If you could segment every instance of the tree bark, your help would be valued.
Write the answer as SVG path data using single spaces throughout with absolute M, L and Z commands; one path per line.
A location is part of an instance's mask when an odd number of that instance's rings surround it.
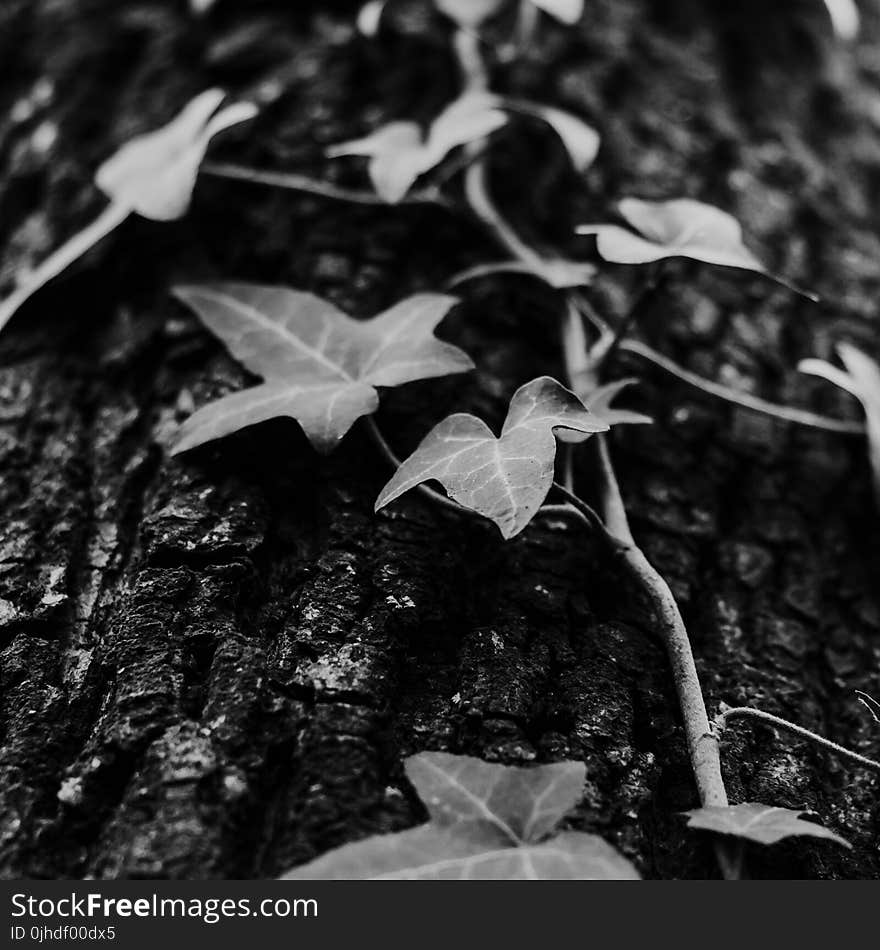
M 498 254 L 474 223 L 438 207 L 371 208 L 203 177 L 186 221 L 161 225 L 133 219 L 18 314 L 0 340 L 0 868 L 4 877 L 269 877 L 347 841 L 409 826 L 425 817 L 402 775 L 403 756 L 436 748 L 511 763 L 577 758 L 589 769 L 585 796 L 572 825 L 605 835 L 653 878 L 717 876 L 708 840 L 685 830 L 680 812 L 697 805 L 669 669 L 637 596 L 581 528 L 540 518 L 509 544 L 491 528 L 432 508 L 415 492 L 376 517 L 371 506 L 390 471 L 357 428 L 330 459 L 317 459 L 293 422 L 277 421 L 171 460 L 168 437 L 191 408 L 249 381 L 167 290 L 174 281 L 226 278 L 288 284 L 323 294 L 357 316 L 370 316 L 412 291 L 441 288 L 448 275 Z M 865 46 L 835 50 L 819 3 L 706 4 L 695 0 L 591 0 L 581 29 L 548 25 L 520 62 L 499 72 L 499 88 L 572 109 L 603 133 L 601 159 L 581 182 L 538 127 L 499 142 L 489 170 L 497 198 L 520 229 L 586 256 L 590 244 L 570 240 L 573 223 L 609 219 L 616 197 L 699 197 L 737 214 L 754 249 L 777 271 L 822 293 L 818 308 L 745 273 L 680 265 L 643 325 L 648 341 L 693 371 L 773 399 L 857 419 L 850 399 L 795 373 L 799 358 L 831 355 L 833 341 L 846 337 L 876 357 L 878 98 L 880 78 L 869 62 L 880 24 L 868 9 Z M 182 4 L 152 0 L 4 0 L 0 5 L 0 289 L 102 209 L 90 175 L 129 136 L 156 127 L 209 84 L 261 101 L 261 118 L 216 145 L 220 159 L 360 186 L 357 165 L 323 160 L 323 148 L 393 117 L 428 117 L 457 92 L 447 32 L 403 17 L 369 43 L 353 33 L 354 3 L 223 2 L 199 21 Z M 716 403 L 622 352 L 616 370 L 644 379 L 632 402 L 657 422 L 617 434 L 612 444 L 637 540 L 670 583 L 690 629 L 710 710 L 722 703 L 763 707 L 876 758 L 880 730 L 853 697 L 855 688 L 880 696 L 880 548 L 865 447 L 859 438 L 809 431 Z M 723 738 L 724 772 L 731 799 L 810 809 L 855 847 L 802 840 L 747 852 L 754 877 L 880 877 L 878 781 L 796 741 L 744 723 Z M 475 357 L 477 373 L 384 392 L 380 425 L 403 455 L 448 411 L 474 411 L 497 425 L 515 387 L 540 373 L 561 374 L 558 300 L 524 277 L 475 284 L 441 331 Z M 626 268 L 605 267 L 590 297 L 607 316 L 622 315 L 639 279 Z M 586 458 L 576 471 L 579 490 L 590 495 L 592 473 Z

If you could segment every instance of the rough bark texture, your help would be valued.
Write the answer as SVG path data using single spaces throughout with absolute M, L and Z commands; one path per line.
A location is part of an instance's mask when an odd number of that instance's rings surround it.
M 677 813 L 696 804 L 666 660 L 637 603 L 580 528 L 539 520 L 514 541 L 408 497 L 376 518 L 371 504 L 389 471 L 357 429 L 330 460 L 316 459 L 293 422 L 270 424 L 173 461 L 162 446 L 191 406 L 246 383 L 246 376 L 167 294 L 169 282 L 223 276 L 311 288 L 363 316 L 497 252 L 473 223 L 438 209 L 367 209 L 203 177 L 187 220 L 168 226 L 134 220 L 21 312 L 0 339 L 0 865 L 4 877 L 267 877 L 349 840 L 407 826 L 423 818 L 399 765 L 407 753 L 438 748 L 510 763 L 576 758 L 589 767 L 585 799 L 572 824 L 604 834 L 652 877 L 717 875 L 706 840 L 685 830 Z M 764 259 L 825 296 L 818 308 L 745 274 L 681 266 L 644 326 L 648 339 L 691 369 L 771 398 L 856 417 L 849 399 L 795 373 L 798 358 L 828 354 L 842 336 L 878 356 L 876 302 L 880 281 L 877 23 L 867 10 L 867 46 L 835 53 L 818 1 L 590 0 L 582 29 L 549 26 L 520 63 L 499 69 L 498 86 L 572 108 L 603 132 L 603 154 L 584 185 L 571 175 L 555 143 L 534 126 L 497 149 L 492 172 L 498 199 L 521 229 L 588 253 L 570 240 L 572 222 L 605 219 L 619 195 L 701 197 L 737 213 Z M 0 283 L 41 257 L 103 206 L 89 179 L 96 165 L 129 136 L 165 121 L 194 93 L 213 83 L 261 99 L 263 116 L 214 152 L 226 159 L 360 184 L 357 163 L 324 163 L 321 149 L 397 115 L 430 115 L 455 93 L 457 78 L 443 27 L 419 34 L 419 16 L 402 17 L 374 43 L 353 35 L 354 4 L 222 1 L 200 22 L 171 0 L 1 0 L 0 22 Z M 880 695 L 880 549 L 865 452 L 859 438 L 811 433 L 713 403 L 628 357 L 618 368 L 645 377 L 634 403 L 656 415 L 655 427 L 621 433 L 613 443 L 637 536 L 670 582 L 687 616 L 709 703 L 756 704 L 877 756 L 880 730 L 853 700 L 856 687 Z M 853 851 L 805 840 L 748 852 L 753 876 L 880 877 L 878 780 L 760 727 L 734 725 L 723 746 L 731 799 L 809 808 L 854 843 Z M 558 302 L 531 281 L 515 278 L 479 283 L 442 329 L 479 363 L 471 377 L 409 385 L 384 399 L 380 424 L 404 453 L 448 410 L 474 410 L 497 422 L 514 387 L 541 372 L 559 374 Z M 627 268 L 604 268 L 592 300 L 608 314 L 621 313 L 638 280 Z M 577 475 L 586 495 L 592 477 L 587 457 Z

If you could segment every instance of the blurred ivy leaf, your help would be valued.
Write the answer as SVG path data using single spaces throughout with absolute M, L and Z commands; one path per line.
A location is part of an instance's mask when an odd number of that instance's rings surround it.
M 420 294 L 407 298 L 371 320 L 356 321 L 317 296 L 283 287 L 238 283 L 216 283 L 178 287 L 173 291 L 225 345 L 233 357 L 265 382 L 209 403 L 189 417 L 181 427 L 172 453 L 178 453 L 268 419 L 284 416 L 296 419 L 317 451 L 327 453 L 335 447 L 359 417 L 375 412 L 378 406 L 377 386 L 396 386 L 406 382 L 471 370 L 474 364 L 463 351 L 434 337 L 433 331 L 458 299 L 436 294 Z
M 197 17 L 208 13 L 217 0 L 189 0 L 189 6 L 191 10 Z
M 725 807 L 713 806 L 685 812 L 688 818 L 688 827 L 746 839 L 765 845 L 772 845 L 791 836 L 807 836 L 835 841 L 847 847 L 852 847 L 845 839 L 826 828 L 812 822 L 805 821 L 800 817 L 806 812 L 754 803 L 746 803 Z
M 425 134 L 417 123 L 410 121 L 394 121 L 380 128 L 369 136 L 330 147 L 326 152 L 328 157 L 363 156 L 369 159 L 368 169 L 375 190 L 382 199 L 391 204 L 400 203 L 419 177 L 439 165 L 454 148 L 483 139 L 504 126 L 508 120 L 506 112 L 517 112 L 543 120 L 559 135 L 576 170 L 584 172 L 595 159 L 600 143 L 600 136 L 581 119 L 562 110 L 524 100 L 510 99 L 483 91 L 468 91 L 448 106 L 434 121 Z
M 0 303 L 0 330 L 27 299 L 83 255 L 133 213 L 158 221 L 166 221 L 181 217 L 188 210 L 199 167 L 211 138 L 223 129 L 251 118 L 256 114 L 256 106 L 249 103 L 236 103 L 217 111 L 226 94 L 220 89 L 209 89 L 193 99 L 170 123 L 156 131 L 138 136 L 123 146 L 97 170 L 94 183 L 111 199 L 111 203 L 94 221 L 72 237 L 26 277 L 13 293 Z
M 741 226 L 733 216 L 713 206 L 687 198 L 664 201 L 650 201 L 628 198 L 621 201 L 618 206 L 620 213 L 633 230 L 616 225 L 581 225 L 577 230 L 579 234 L 596 235 L 599 255 L 609 262 L 623 264 L 646 264 L 676 257 L 683 257 L 702 262 L 748 270 L 764 275 L 813 300 L 817 299 L 813 294 L 800 290 L 766 269 L 762 263 L 744 244 Z
M 666 258 L 680 256 L 704 262 L 763 272 L 763 264 L 743 245 L 741 225 L 732 216 L 712 206 L 690 199 L 677 199 L 669 201 L 646 201 L 628 198 L 619 203 L 619 212 L 638 234 L 617 225 L 584 225 L 577 228 L 579 234 L 596 234 L 599 254 L 605 259 L 615 263 L 632 264 L 655 262 Z
M 568 831 L 551 836 L 558 824 L 581 798 L 586 771 L 582 763 L 566 762 L 526 768 L 490 764 L 474 758 L 443 753 L 423 753 L 406 759 L 405 772 L 429 812 L 430 822 L 402 833 L 375 836 L 337 849 L 284 875 L 286 880 L 356 879 L 459 880 L 564 880 L 635 879 L 639 876 L 632 864 L 598 836 Z
M 388 0 L 370 0 L 362 6 L 358 14 L 357 21 L 357 27 L 359 32 L 366 37 L 373 37 L 377 35 L 379 30 L 381 19 Z
M 435 0 L 435 5 L 439 11 L 451 19 L 460 26 L 473 29 L 477 27 L 484 21 L 497 13 L 505 4 L 507 0 Z
M 94 182 L 110 199 L 145 217 L 159 221 L 168 221 L 182 217 L 189 207 L 199 168 L 211 138 L 226 128 L 253 118 L 257 112 L 256 106 L 247 102 L 235 103 L 217 112 L 225 94 L 221 89 L 209 89 L 193 99 L 176 118 L 160 129 L 136 137 L 124 145 L 98 169 Z
M 540 507 L 552 486 L 556 448 L 555 429 L 566 429 L 567 441 L 582 441 L 594 433 L 607 431 L 608 425 L 591 413 L 575 395 L 551 377 L 541 377 L 522 386 L 513 396 L 500 438 L 496 437 L 485 423 L 474 415 L 460 413 L 448 417 L 431 431 L 412 455 L 404 461 L 379 496 L 375 508 L 379 510 L 401 495 L 425 481 L 437 480 L 453 500 L 493 521 L 507 540 L 523 530 Z
M 468 92 L 448 106 L 431 125 L 425 136 L 417 123 L 406 121 L 392 122 L 367 137 L 338 145 L 327 150 L 328 157 L 365 156 L 369 158 L 369 174 L 378 195 L 390 204 L 400 202 L 418 178 L 438 165 L 455 148 L 485 137 L 506 124 L 508 118 L 496 105 L 493 96 L 478 92 Z
M 572 25 L 580 20 L 583 14 L 584 5 L 583 0 L 531 0 L 536 6 L 565 24 Z
M 880 365 L 865 353 L 851 344 L 842 342 L 837 344 L 836 349 L 845 371 L 821 359 L 809 359 L 801 361 L 798 366 L 799 371 L 821 377 L 847 392 L 859 401 L 865 413 L 869 453 L 873 476 L 875 497 L 880 505 Z
M 585 406 L 600 419 L 611 427 L 623 424 L 652 424 L 654 420 L 649 416 L 636 412 L 624 409 L 614 408 L 611 404 L 624 389 L 638 382 L 635 378 L 627 378 L 600 386 L 584 399 Z
M 597 418 L 610 427 L 624 424 L 652 424 L 654 420 L 650 417 L 630 410 L 616 408 L 611 405 L 621 391 L 638 381 L 633 378 L 625 379 L 598 386 L 596 384 L 595 375 L 589 370 L 585 370 L 572 381 L 573 389 L 586 407 Z M 580 434 L 561 429 L 557 433 L 558 440 L 567 443 L 581 441 Z
M 860 15 L 855 0 L 824 0 L 825 6 L 829 15 L 834 31 L 839 38 L 845 41 L 853 41 L 858 35 L 860 28 Z

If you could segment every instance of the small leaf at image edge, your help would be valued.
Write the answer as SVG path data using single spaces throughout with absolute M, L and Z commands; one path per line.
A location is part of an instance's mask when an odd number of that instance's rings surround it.
M 843 838 L 821 825 L 806 821 L 801 816 L 806 812 L 754 803 L 744 803 L 726 807 L 707 807 L 686 812 L 689 827 L 747 839 L 765 845 L 772 845 L 786 838 L 796 836 L 807 836 L 830 840 L 849 848 L 850 844 Z

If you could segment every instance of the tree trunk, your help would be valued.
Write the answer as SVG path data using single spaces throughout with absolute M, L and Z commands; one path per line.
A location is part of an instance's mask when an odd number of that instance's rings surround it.
M 407 827 L 424 817 L 400 769 L 405 755 L 436 748 L 514 764 L 570 758 L 587 763 L 586 796 L 572 823 L 614 842 L 651 878 L 716 876 L 709 841 L 686 830 L 680 812 L 697 805 L 667 661 L 637 599 L 582 528 L 541 518 L 508 544 L 491 527 L 447 513 L 412 493 L 376 517 L 371 507 L 390 470 L 358 427 L 329 460 L 316 458 L 293 421 L 266 424 L 182 457 L 168 458 L 169 434 L 193 406 L 245 384 L 248 377 L 166 292 L 172 283 L 221 277 L 291 285 L 320 293 L 361 317 L 499 253 L 472 220 L 435 207 L 369 208 L 202 176 L 190 216 L 175 225 L 133 219 L 19 313 L 0 339 L 0 871 L 5 877 L 269 877 L 349 840 Z M 699 197 L 737 214 L 754 249 L 777 271 L 822 292 L 820 307 L 743 272 L 679 265 L 643 327 L 649 342 L 693 371 L 776 400 L 857 419 L 851 400 L 797 374 L 796 363 L 846 337 L 876 356 L 878 110 L 880 79 L 872 59 L 880 25 L 870 12 L 861 49 L 833 49 L 819 0 L 772 4 L 653 0 L 590 0 L 582 28 L 547 24 L 521 61 L 497 73 L 498 87 L 572 109 L 603 134 L 599 163 L 580 181 L 539 126 L 499 141 L 490 170 L 496 196 L 520 230 L 586 256 L 589 242 L 570 242 L 573 223 L 607 220 L 618 197 Z M 325 162 L 322 149 L 398 116 L 428 117 L 455 95 L 458 81 L 445 28 L 402 15 L 372 42 L 354 34 L 355 3 L 219 2 L 204 20 L 169 0 L 2 0 L 0 6 L 0 284 L 36 262 L 104 207 L 90 176 L 125 139 L 167 121 L 192 95 L 214 84 L 261 102 L 261 118 L 217 143 L 216 158 L 364 186 L 357 162 Z M 812 432 L 717 403 L 623 353 L 615 371 L 643 378 L 631 401 L 657 423 L 619 433 L 612 443 L 637 539 L 673 587 L 690 629 L 709 705 L 758 705 L 876 757 L 880 729 L 854 700 L 854 689 L 880 694 L 880 546 L 865 447 L 860 438 Z M 402 455 L 449 411 L 474 411 L 497 425 L 515 387 L 540 373 L 561 375 L 558 299 L 525 277 L 474 283 L 441 332 L 475 357 L 478 372 L 384 393 L 379 423 Z M 855 848 L 801 839 L 747 853 L 754 877 L 862 878 L 879 876 L 877 779 L 759 726 L 733 725 L 722 746 L 730 798 L 812 810 Z M 604 266 L 590 297 L 610 319 L 623 312 L 639 280 L 628 268 Z M 578 489 L 589 497 L 592 473 L 587 452 L 577 469 Z

